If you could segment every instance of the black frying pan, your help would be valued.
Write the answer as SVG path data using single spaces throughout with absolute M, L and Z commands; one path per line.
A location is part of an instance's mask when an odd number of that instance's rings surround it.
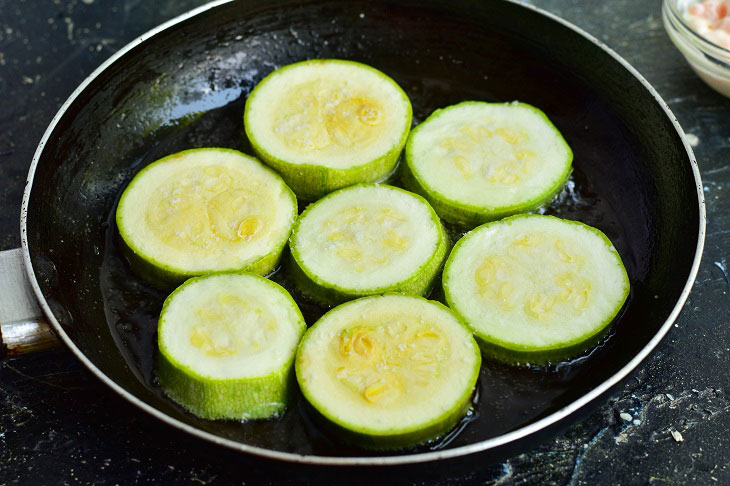
M 535 9 L 504 0 L 399 1 L 254 0 L 237 2 L 217 2 L 162 26 L 122 49 L 80 86 L 55 117 L 35 155 L 24 200 L 21 224 L 24 258 L 35 294 L 58 335 L 97 376 L 133 403 L 174 426 L 208 440 L 254 455 L 290 462 L 339 465 L 389 465 L 458 460 L 474 454 L 494 460 L 565 424 L 628 374 L 649 353 L 668 330 L 685 301 L 697 271 L 704 238 L 705 219 L 701 183 L 694 158 L 673 115 L 651 87 L 631 67 L 593 38 L 560 20 Z M 315 421 L 300 396 L 282 419 L 242 423 L 196 419 L 165 398 L 156 384 L 153 372 L 156 320 L 165 294 L 140 282 L 120 256 L 113 216 L 117 199 L 128 181 L 145 165 L 169 153 L 193 147 L 224 146 L 251 152 L 241 127 L 245 97 L 260 79 L 277 67 L 308 58 L 348 58 L 369 64 L 392 76 L 412 98 L 416 123 L 435 109 L 464 100 L 523 101 L 543 109 L 562 132 L 575 153 L 573 179 L 579 198 L 565 198 L 548 212 L 599 227 L 615 243 L 626 265 L 632 285 L 630 298 L 609 336 L 594 350 L 575 361 L 541 369 L 514 369 L 486 361 L 479 381 L 473 416 L 443 441 L 411 451 L 383 454 L 343 446 Z M 310 324 L 322 310 L 304 306 Z

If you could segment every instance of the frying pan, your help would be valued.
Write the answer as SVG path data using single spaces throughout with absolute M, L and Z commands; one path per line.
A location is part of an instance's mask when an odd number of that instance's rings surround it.
M 623 60 L 591 36 L 545 12 L 507 0 L 391 1 L 266 0 L 214 2 L 158 27 L 122 49 L 82 83 L 56 115 L 38 147 L 30 169 L 21 215 L 22 259 L 33 295 L 57 335 L 95 375 L 133 404 L 177 428 L 217 444 L 284 464 L 400 466 L 414 472 L 427 465 L 494 460 L 530 444 L 572 421 L 633 370 L 667 332 L 686 299 L 697 272 L 704 239 L 705 219 L 702 187 L 695 159 L 674 116 L 650 85 Z M 608 337 L 595 349 L 574 361 L 540 369 L 516 369 L 485 361 L 475 396 L 473 413 L 446 439 L 414 450 L 389 453 L 370 452 L 342 445 L 317 421 L 300 396 L 282 419 L 244 423 L 199 420 L 166 399 L 155 382 L 153 370 L 156 319 L 166 294 L 141 282 L 121 259 L 113 217 L 116 201 L 128 181 L 145 165 L 174 151 L 201 146 L 227 146 L 251 152 L 242 130 L 242 111 L 246 96 L 259 80 L 279 66 L 309 58 L 347 58 L 370 64 L 396 79 L 413 101 L 415 121 L 421 121 L 435 109 L 464 100 L 504 101 L 521 100 L 543 109 L 565 136 L 575 155 L 571 189 L 548 212 L 596 226 L 608 235 L 624 259 L 632 286 L 631 296 Z M 320 310 L 306 305 L 303 310 L 310 324 Z

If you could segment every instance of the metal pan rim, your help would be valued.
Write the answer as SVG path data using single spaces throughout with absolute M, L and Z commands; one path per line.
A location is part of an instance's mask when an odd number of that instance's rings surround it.
M 421 463 L 459 457 L 496 448 L 528 436 L 555 424 L 587 405 L 617 384 L 639 365 L 657 345 L 669 330 L 681 311 L 697 275 L 703 250 L 706 230 L 706 213 L 703 187 L 697 163 L 690 145 L 682 128 L 664 100 L 642 75 L 617 53 L 592 35 L 571 23 L 543 9 L 515 0 L 503 0 L 535 12 L 574 31 L 585 39 L 599 47 L 632 74 L 647 90 L 663 110 L 682 140 L 690 161 L 698 196 L 699 225 L 696 251 L 689 275 L 677 302 L 668 317 L 654 337 L 624 366 L 612 376 L 580 398 L 561 409 L 535 422 L 503 435 L 465 446 L 438 451 L 382 457 L 340 457 L 305 455 L 275 451 L 226 439 L 188 425 L 163 413 L 139 399 L 112 380 L 91 362 L 69 337 L 53 314 L 39 286 L 32 265 L 29 251 L 27 233 L 27 216 L 34 175 L 44 149 L 62 116 L 81 93 L 103 72 L 127 53 L 153 36 L 204 12 L 235 0 L 216 0 L 176 17 L 141 35 L 115 53 L 88 76 L 73 92 L 60 108 L 46 130 L 34 154 L 29 171 L 23 197 L 20 220 L 21 240 L 25 268 L 40 307 L 53 327 L 57 335 L 85 366 L 103 382 L 128 401 L 158 419 L 176 428 L 213 443 L 239 451 L 275 460 L 315 465 L 346 466 L 391 466 Z

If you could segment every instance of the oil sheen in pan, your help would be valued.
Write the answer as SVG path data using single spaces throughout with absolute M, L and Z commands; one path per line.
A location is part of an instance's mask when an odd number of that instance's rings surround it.
M 502 434 L 520 427 L 552 412 L 556 406 L 572 399 L 571 392 L 576 382 L 584 379 L 599 362 L 602 349 L 611 343 L 611 331 L 599 345 L 575 360 L 547 367 L 514 368 L 484 359 L 472 407 L 464 419 L 443 439 L 411 450 L 417 452 L 462 446 Z M 157 319 L 167 293 L 149 286 L 133 274 L 120 254 L 118 233 L 114 224 L 115 205 L 109 214 L 105 249 L 100 279 L 106 317 L 111 333 L 130 368 L 140 381 L 160 399 L 170 403 L 157 384 L 154 373 Z M 191 425 L 226 438 L 261 447 L 293 453 L 333 456 L 384 455 L 344 445 L 317 423 L 304 399 L 297 392 L 293 404 L 279 419 L 244 422 L 203 420 L 183 411 L 180 417 Z M 243 98 L 203 114 L 185 127 L 172 125 L 162 132 L 149 152 L 129 166 L 129 171 L 124 175 L 127 182 L 144 166 L 167 154 L 192 147 L 217 146 L 236 148 L 251 154 L 247 140 L 241 141 Z M 629 266 L 626 256 L 631 254 L 618 219 L 610 206 L 598 196 L 580 170 L 579 163 L 566 187 L 543 212 L 581 221 L 601 229 L 613 242 Z M 420 120 L 441 103 L 444 86 L 438 81 L 398 79 L 412 98 L 416 122 Z M 293 292 L 309 326 L 326 310 Z M 292 286 L 286 280 L 286 269 L 280 269 L 272 278 L 292 292 Z M 458 229 L 448 228 L 454 241 L 464 235 Z M 440 281 L 430 298 L 441 300 Z

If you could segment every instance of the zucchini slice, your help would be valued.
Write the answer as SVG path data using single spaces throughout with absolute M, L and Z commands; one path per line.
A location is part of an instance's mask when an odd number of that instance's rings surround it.
M 560 133 L 543 112 L 532 106 L 520 102 L 505 103 L 465 102 L 436 111 L 411 132 L 406 148 L 406 161 L 402 177 L 407 188 L 424 196 L 445 221 L 471 227 L 507 216 L 535 209 L 547 202 L 561 189 L 571 172 L 572 152 Z
M 393 292 L 425 295 L 429 291 L 446 255 L 449 244 L 448 236 L 436 214 L 423 198 L 396 187 L 378 184 L 360 184 L 336 191 L 308 207 L 300 216 L 295 225 L 290 242 L 292 275 L 299 290 L 323 304 L 332 305 L 361 296 Z
M 330 421 L 345 440 L 367 448 L 390 449 L 407 447 L 431 440 L 445 433 L 463 417 L 470 405 L 470 400 L 480 370 L 481 356 L 477 345 L 468 329 L 452 311 L 441 304 L 419 297 L 396 294 L 362 298 L 343 304 L 328 312 L 308 330 L 299 347 L 295 363 L 296 377 L 305 398 L 322 416 Z
M 361 182 L 374 182 L 384 180 L 394 169 L 409 132 L 412 116 L 412 107 L 406 94 L 392 79 L 376 69 L 356 62 L 340 60 L 311 60 L 292 64 L 276 70 L 261 81 L 250 94 L 245 105 L 244 124 L 246 133 L 252 146 L 261 159 L 278 171 L 297 196 L 306 200 L 314 200 L 337 189 Z
M 169 397 L 197 416 L 208 419 L 242 419 L 265 418 L 280 414 L 285 410 L 293 382 L 292 367 L 297 347 L 306 327 L 301 312 L 289 294 L 277 284 L 260 276 L 246 273 L 218 273 L 190 279 L 180 286 L 166 299 L 159 319 L 157 375 L 160 386 Z
M 443 275 L 443 286 L 448 305 L 462 316 L 473 330 L 484 353 L 505 362 L 541 364 L 568 359 L 577 356 L 598 342 L 608 329 L 628 297 L 630 286 L 627 274 L 617 250 L 602 232 L 579 222 L 564 220 L 551 216 L 519 215 L 475 228 L 457 243 L 447 261 Z
M 134 177 L 120 199 L 116 215 L 116 222 L 130 261 L 140 275 L 153 283 L 163 287 L 178 284 L 189 277 L 217 271 L 245 270 L 265 276 L 276 268 L 297 214 L 296 197 L 278 175 L 255 159 L 234 150 L 218 148 L 204 148 L 185 151 L 168 156 L 147 166 Z

